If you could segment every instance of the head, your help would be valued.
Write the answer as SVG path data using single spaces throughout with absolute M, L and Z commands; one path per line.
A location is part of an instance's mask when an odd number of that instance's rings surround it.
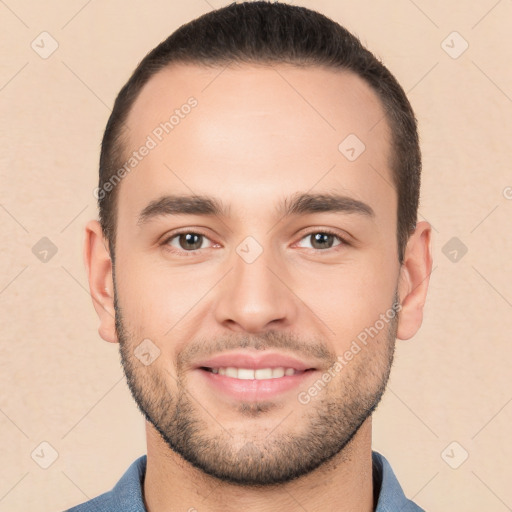
M 277 3 L 254 2 L 223 7 L 182 26 L 144 58 L 117 97 L 102 143 L 98 197 L 101 221 L 88 224 L 85 252 L 91 290 L 100 320 L 100 334 L 106 341 L 119 342 L 122 362 L 132 394 L 147 421 L 171 450 L 205 473 L 240 485 L 270 485 L 303 476 L 335 457 L 342 457 L 379 403 L 390 374 L 396 338 L 408 339 L 420 328 L 431 266 L 429 224 L 417 223 L 421 162 L 415 116 L 404 92 L 390 72 L 344 28 L 320 14 L 304 8 Z M 257 386 L 243 396 L 217 387 L 220 376 L 212 358 L 237 354 L 280 361 L 288 356 L 297 362 L 296 374 L 275 378 L 286 382 L 280 392 L 268 393 Z

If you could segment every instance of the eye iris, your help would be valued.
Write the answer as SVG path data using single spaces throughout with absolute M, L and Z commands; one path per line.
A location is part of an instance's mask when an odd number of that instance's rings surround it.
M 180 246 L 184 249 L 196 249 L 200 248 L 202 240 L 202 235 L 193 233 L 188 233 L 179 235 Z M 182 243 L 184 239 L 186 242 Z M 193 241 L 195 238 L 195 242 Z M 193 247 L 190 246 L 193 245 Z
M 333 235 L 326 233 L 317 233 L 313 235 L 314 240 L 313 247 L 318 248 L 324 248 L 327 246 L 329 249 L 332 245 L 332 241 Z M 320 247 L 315 247 L 316 243 L 320 243 Z M 330 239 L 331 243 L 325 243 L 328 242 L 329 241 L 325 238 Z

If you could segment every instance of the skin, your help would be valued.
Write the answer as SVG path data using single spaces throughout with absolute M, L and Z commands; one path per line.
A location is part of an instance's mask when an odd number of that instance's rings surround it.
M 390 133 L 379 99 L 361 79 L 350 73 L 316 67 L 300 68 L 288 65 L 231 65 L 225 69 L 179 64 L 160 72 L 146 84 L 128 116 L 127 152 L 138 149 L 155 128 L 192 95 L 199 103 L 121 182 L 119 192 L 115 271 L 98 221 L 92 219 L 86 226 L 84 255 L 93 303 L 100 320 L 99 335 L 106 341 L 119 344 L 131 392 L 146 417 L 148 462 L 143 495 L 149 512 L 176 510 L 222 511 L 248 510 L 374 511 L 371 456 L 371 412 L 379 400 L 389 376 L 395 339 L 410 339 L 420 328 L 432 264 L 429 223 L 420 221 L 408 242 L 403 265 L 399 266 L 396 239 L 397 198 L 389 169 Z M 193 365 L 202 358 L 240 347 L 250 350 L 265 349 L 315 361 L 318 371 L 299 387 L 268 400 L 238 401 L 209 388 Z M 318 212 L 284 218 L 275 212 L 282 200 L 298 192 L 339 193 L 367 203 L 376 212 L 374 217 L 344 212 Z M 213 195 L 230 208 L 228 216 L 167 215 L 138 226 L 138 215 L 149 202 L 166 194 Z M 389 323 L 306 405 L 297 399 L 297 392 L 307 390 L 351 345 L 361 331 L 374 325 L 381 315 L 390 309 L 396 297 L 400 305 L 400 315 Z M 337 147 L 352 132 L 364 142 L 366 149 L 354 162 L 347 160 Z M 158 357 L 147 367 L 135 357 L 134 350 L 146 338 L 161 350 Z M 248 235 L 255 239 L 264 251 L 249 264 L 235 250 Z M 177 230 L 205 235 L 198 250 L 167 239 Z M 310 236 L 330 229 L 350 243 L 345 244 L 334 236 L 324 249 Z

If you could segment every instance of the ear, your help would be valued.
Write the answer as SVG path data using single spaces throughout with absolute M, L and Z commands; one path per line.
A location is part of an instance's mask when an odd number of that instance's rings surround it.
M 108 248 L 108 241 L 104 238 L 100 223 L 96 220 L 91 220 L 86 225 L 85 230 L 84 253 L 84 262 L 87 270 L 90 292 L 93 302 L 94 307 L 98 315 L 100 321 L 100 325 L 98 331 L 101 337 L 106 341 L 114 343 L 118 342 L 115 326 L 114 291 L 112 273 L 112 263 Z
M 397 338 L 404 340 L 409 339 L 419 330 L 423 319 L 423 310 L 426 298 L 430 276 L 432 269 L 431 238 L 431 227 L 428 222 L 422 221 L 417 223 L 416 229 L 409 239 L 405 251 L 404 260 L 400 270 L 398 287 L 400 302 L 402 306 L 399 315 Z

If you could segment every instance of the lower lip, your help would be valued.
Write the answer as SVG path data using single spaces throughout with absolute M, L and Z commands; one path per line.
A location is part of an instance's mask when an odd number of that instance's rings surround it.
M 287 391 L 297 388 L 318 372 L 311 370 L 277 378 L 269 379 L 247 379 L 247 380 L 228 377 L 224 375 L 216 374 L 206 370 L 199 369 L 197 370 L 207 381 L 209 386 L 238 400 L 252 401 L 267 400 Z

